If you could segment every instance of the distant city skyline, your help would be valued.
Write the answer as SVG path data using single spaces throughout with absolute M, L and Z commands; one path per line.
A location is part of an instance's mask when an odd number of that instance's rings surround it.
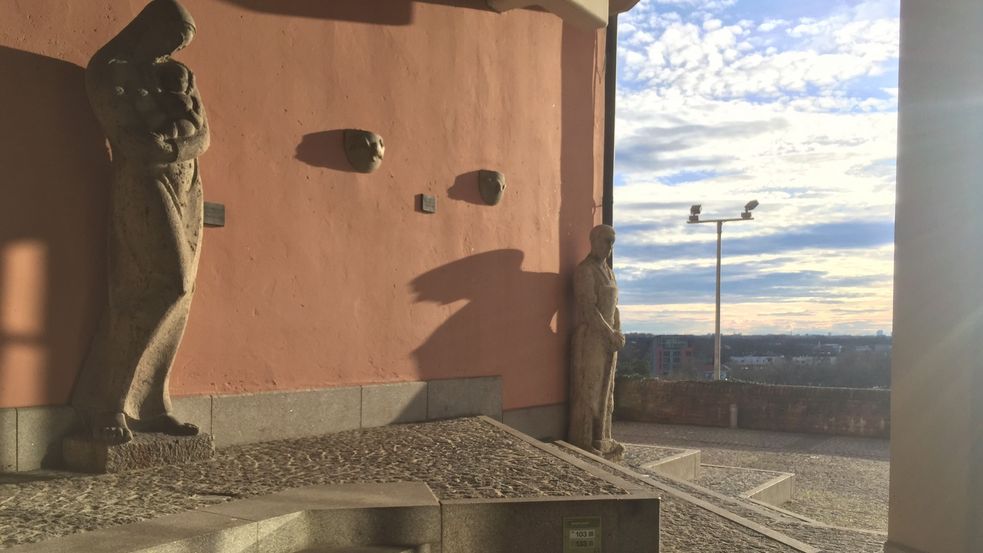
M 706 217 L 735 216 L 749 199 L 759 200 L 754 221 L 726 224 L 723 243 L 722 334 L 860 334 L 891 333 L 899 24 L 899 0 L 781 2 L 777 0 L 644 0 L 619 20 L 615 225 L 618 231 L 614 262 L 620 285 L 623 328 L 631 332 L 706 334 L 713 331 L 715 236 L 713 225 L 685 225 L 690 204 L 701 203 Z

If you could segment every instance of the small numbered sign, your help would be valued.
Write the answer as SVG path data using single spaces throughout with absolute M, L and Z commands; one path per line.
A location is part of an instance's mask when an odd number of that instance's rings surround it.
M 563 519 L 563 553 L 601 553 L 601 517 L 571 517 Z

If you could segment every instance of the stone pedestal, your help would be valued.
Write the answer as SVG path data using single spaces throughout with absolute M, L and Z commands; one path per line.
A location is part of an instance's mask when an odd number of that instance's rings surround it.
M 214 445 L 212 437 L 207 434 L 199 434 L 195 436 L 173 436 L 155 433 L 136 433 L 131 441 L 123 444 L 111 445 L 94 440 L 85 435 L 72 435 L 63 440 L 63 456 L 66 467 L 75 471 L 91 473 L 114 473 L 137 469 L 207 460 L 214 456 Z

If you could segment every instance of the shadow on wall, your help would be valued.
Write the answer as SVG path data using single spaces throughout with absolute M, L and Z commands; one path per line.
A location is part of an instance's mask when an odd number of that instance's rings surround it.
M 432 375 L 451 376 L 505 375 L 530 371 L 541 371 L 546 367 L 561 367 L 565 374 L 569 353 L 569 339 L 573 326 L 572 274 L 577 264 L 589 250 L 588 236 L 598 207 L 595 203 L 595 102 L 602 91 L 596 76 L 603 73 L 596 60 L 597 34 L 564 25 L 562 44 L 562 92 L 559 235 L 559 274 L 522 271 L 523 252 L 513 249 L 497 250 L 467 257 L 430 271 L 413 280 L 411 286 L 418 302 L 430 302 L 446 305 L 465 299 L 468 303 L 450 317 L 413 353 L 424 380 Z M 459 175 L 447 193 L 450 199 L 483 205 L 477 186 L 477 171 Z
M 325 168 L 339 171 L 350 172 L 354 171 L 347 159 L 344 149 L 344 129 L 317 132 L 304 135 L 301 142 L 296 149 L 295 158 L 311 166 Z
M 427 302 L 446 305 L 461 301 L 468 302 L 444 322 L 413 354 L 423 379 L 506 374 L 513 372 L 541 371 L 544 366 L 554 366 L 560 361 L 550 355 L 558 355 L 561 340 L 551 325 L 560 297 L 559 276 L 555 274 L 522 271 L 523 252 L 513 249 L 501 249 L 473 255 L 436 268 L 415 278 L 410 284 L 416 303 Z
M 595 213 L 599 209 L 594 200 L 595 172 L 595 102 L 598 95 L 603 95 L 603 87 L 598 86 L 597 75 L 603 75 L 603 67 L 597 67 L 598 34 L 563 24 L 561 66 L 562 73 L 560 206 L 558 236 L 560 273 L 563 277 L 562 286 L 563 301 L 559 304 L 558 333 L 563 338 L 564 368 L 569 366 L 570 337 L 574 329 L 573 284 L 572 279 L 575 268 L 589 250 L 589 233 L 594 224 Z
M 5 132 L 0 135 L 0 165 L 3 200 L 0 204 L 0 407 L 66 403 L 105 300 L 105 262 L 106 220 L 111 172 L 104 136 L 89 106 L 85 92 L 83 68 L 68 62 L 0 46 L 0 73 L 15 81 L 0 89 L 0 103 Z
M 384 25 L 410 25 L 413 21 L 413 4 L 417 1 L 428 3 L 462 7 L 486 11 L 491 11 L 484 0 L 221 0 L 252 11 L 289 16 L 346 21 Z
M 453 185 L 448 189 L 447 194 L 448 198 L 477 205 L 492 207 L 487 205 L 481 197 L 478 184 L 478 179 L 479 171 L 472 171 L 457 176 Z

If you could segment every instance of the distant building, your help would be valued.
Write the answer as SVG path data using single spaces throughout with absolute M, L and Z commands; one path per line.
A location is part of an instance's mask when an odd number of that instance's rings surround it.
M 839 344 L 833 344 L 831 343 L 823 344 L 820 342 L 813 348 L 813 352 L 817 355 L 822 356 L 834 356 L 839 354 L 843 351 L 843 346 Z
M 733 366 L 744 367 L 773 365 L 782 363 L 785 359 L 784 356 L 776 355 L 772 355 L 756 356 L 752 355 L 750 356 L 734 356 L 729 359 L 729 364 Z
M 826 355 L 811 355 L 809 356 L 795 356 L 791 358 L 792 364 L 802 366 L 831 365 L 836 364 L 836 356 Z
M 667 376 L 675 372 L 692 366 L 693 361 L 694 349 L 689 340 L 678 336 L 657 336 L 652 349 L 652 360 L 653 376 Z

